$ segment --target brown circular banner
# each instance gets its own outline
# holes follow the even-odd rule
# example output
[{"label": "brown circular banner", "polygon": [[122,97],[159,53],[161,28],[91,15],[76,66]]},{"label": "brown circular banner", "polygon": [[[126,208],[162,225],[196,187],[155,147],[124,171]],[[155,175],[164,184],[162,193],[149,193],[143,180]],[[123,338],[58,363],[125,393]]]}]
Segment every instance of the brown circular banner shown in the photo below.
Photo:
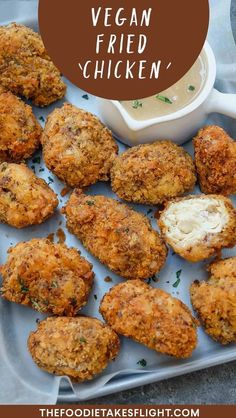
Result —
[{"label": "brown circular banner", "polygon": [[53,61],[65,76],[72,82],[79,87],[94,95],[110,99],[123,100],[129,100],[146,97],[163,91],[179,80],[192,66],[200,53],[207,35],[209,19],[209,7],[208,0],[118,0],[39,0],[39,23],[41,35],[47,50]]}]

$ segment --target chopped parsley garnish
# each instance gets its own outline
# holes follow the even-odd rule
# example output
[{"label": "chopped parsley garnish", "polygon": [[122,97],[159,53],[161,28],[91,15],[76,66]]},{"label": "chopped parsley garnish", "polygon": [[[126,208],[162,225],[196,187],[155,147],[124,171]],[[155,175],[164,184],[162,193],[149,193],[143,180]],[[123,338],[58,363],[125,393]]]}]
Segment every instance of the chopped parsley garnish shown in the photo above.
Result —
[{"label": "chopped parsley garnish", "polygon": [[44,122],[45,120],[43,116],[40,116],[39,119],[40,121]]},{"label": "chopped parsley garnish", "polygon": [[138,100],[134,100],[132,104],[132,107],[135,109],[139,109],[137,108],[142,107],[142,102]]},{"label": "chopped parsley garnish", "polygon": [[93,206],[94,204],[94,202],[92,201],[86,201],[86,204],[90,206]]},{"label": "chopped parsley garnish", "polygon": [[80,338],[80,342],[82,343],[86,343],[87,341],[83,336],[81,337]]},{"label": "chopped parsley garnish", "polygon": [[53,281],[51,285],[51,288],[58,288],[58,283],[55,281]]},{"label": "chopped parsley garnish", "polygon": [[88,94],[84,94],[83,96],[82,94],[82,98],[86,100],[89,100],[89,98]]},{"label": "chopped parsley garnish", "polygon": [[179,286],[180,282],[180,278],[182,271],[183,270],[180,270],[176,272],[176,276],[177,280],[176,281],[173,285],[173,287],[177,288]]},{"label": "chopped parsley garnish", "polygon": [[48,177],[49,183],[53,183],[54,181],[50,176]]},{"label": "chopped parsley garnish", "polygon": [[18,280],[21,288],[21,292],[23,293],[27,293],[29,290],[29,288],[27,287],[22,279],[18,277]]},{"label": "chopped parsley garnish", "polygon": [[152,209],[150,209],[147,211],[147,215],[150,215],[148,214],[152,213]]},{"label": "chopped parsley garnish", "polygon": [[32,307],[39,311],[42,311],[42,307],[40,307],[39,303],[33,299],[29,299],[31,300]]},{"label": "chopped parsley garnish", "polygon": [[44,172],[46,170],[44,168],[40,168],[39,171],[40,172]]},{"label": "chopped parsley garnish", "polygon": [[195,91],[195,86],[191,85],[188,86],[188,91]]},{"label": "chopped parsley garnish", "polygon": [[156,98],[159,100],[164,102],[168,104],[172,104],[173,103],[172,100],[167,97],[163,96],[159,94],[155,96],[157,97]]},{"label": "chopped parsley garnish", "polygon": [[142,359],[138,361],[137,364],[143,367],[146,367],[147,363],[148,362],[144,359]]},{"label": "chopped parsley garnish", "polygon": [[33,158],[32,162],[35,164],[40,164],[41,160],[40,156]]},{"label": "chopped parsley garnish", "polygon": [[94,294],[94,299],[97,300],[97,296],[98,295]]}]

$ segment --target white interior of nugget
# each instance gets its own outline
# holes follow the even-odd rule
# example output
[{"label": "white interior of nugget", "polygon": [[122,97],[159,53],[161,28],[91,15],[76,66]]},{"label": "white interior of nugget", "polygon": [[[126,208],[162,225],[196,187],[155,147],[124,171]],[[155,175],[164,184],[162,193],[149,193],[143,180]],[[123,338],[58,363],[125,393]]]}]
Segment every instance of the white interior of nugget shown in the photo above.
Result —
[{"label": "white interior of nugget", "polygon": [[229,218],[228,212],[223,201],[219,199],[207,197],[208,198],[194,198],[172,203],[164,214],[163,220],[167,230],[166,232],[169,238],[179,246],[184,247],[192,246],[193,244],[202,240],[211,234],[215,234],[220,233],[228,222]]}]

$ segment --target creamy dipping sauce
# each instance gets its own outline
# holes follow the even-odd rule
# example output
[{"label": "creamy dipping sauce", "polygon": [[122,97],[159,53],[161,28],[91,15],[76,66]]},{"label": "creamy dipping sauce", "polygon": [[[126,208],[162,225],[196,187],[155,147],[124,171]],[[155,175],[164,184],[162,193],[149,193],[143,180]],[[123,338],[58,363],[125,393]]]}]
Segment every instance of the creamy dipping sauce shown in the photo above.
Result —
[{"label": "creamy dipping sauce", "polygon": [[140,120],[145,120],[157,117],[171,114],[183,108],[192,102],[198,95],[204,84],[206,76],[206,69],[203,58],[200,55],[199,57],[187,74],[175,84],[161,93],[147,98],[131,101],[121,101],[122,106],[123,106],[133,119]]}]

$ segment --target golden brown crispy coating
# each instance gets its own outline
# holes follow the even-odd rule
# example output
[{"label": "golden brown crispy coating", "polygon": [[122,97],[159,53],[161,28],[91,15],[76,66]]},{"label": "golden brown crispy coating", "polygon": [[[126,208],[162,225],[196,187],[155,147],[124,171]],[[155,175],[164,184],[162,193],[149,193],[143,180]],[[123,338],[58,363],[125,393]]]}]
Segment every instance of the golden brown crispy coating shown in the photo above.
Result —
[{"label": "golden brown crispy coating", "polygon": [[92,379],[106,368],[109,362],[114,359],[118,354],[120,346],[119,338],[112,329],[97,319],[82,316],[77,318],[61,317],[51,317],[39,323],[37,331],[31,333],[28,340],[28,347],[33,359],[38,366],[47,372],[56,374],[69,376],[72,380],[81,382]]},{"label": "golden brown crispy coating", "polygon": [[0,222],[5,223],[17,228],[23,228],[28,226],[42,223],[52,215],[58,204],[58,201],[56,195],[43,179],[36,177],[34,173],[24,164],[2,163],[0,166]]},{"label": "golden brown crispy coating", "polygon": [[150,277],[157,273],[161,268],[166,260],[167,252],[165,245],[161,240],[157,232],[152,229],[150,222],[144,215],[133,210],[127,206],[113,199],[102,196],[91,196],[82,194],[79,190],[75,190],[72,194],[66,206],[63,211],[67,218],[67,226],[69,230],[77,236],[88,250],[104,264],[108,266],[111,270],[123,277],[129,279],[145,279]]},{"label": "golden brown crispy coating", "polygon": [[210,273],[210,279],[206,282],[195,281],[192,285],[190,290],[192,303],[206,332],[215,340],[223,344],[227,344],[236,341],[236,257],[232,257],[232,258],[216,261],[211,264],[208,269]]},{"label": "golden brown crispy coating", "polygon": [[75,187],[84,187],[95,183],[100,180],[105,181],[109,180],[111,166],[118,151],[118,147],[114,140],[110,131],[100,122],[98,118],[90,113],[69,104],[65,104],[62,108],[54,110],[49,116],[41,140],[43,148],[43,153],[45,162],[48,168],[56,174],[59,178],[70,186]]},{"label": "golden brown crispy coating", "polygon": [[197,344],[197,336],[196,327],[198,323],[192,315],[188,307],[179,300],[174,298],[163,290],[154,288],[138,280],[134,280],[114,286],[104,297],[100,306],[100,312],[105,320],[117,333],[133,339],[138,342],[143,344],[150,348],[159,352],[180,358],[187,358],[191,355]]},{"label": "golden brown crispy coating", "polygon": [[234,247],[236,243],[236,212],[229,198],[218,195],[196,195],[176,199],[168,203],[162,212],[158,223],[163,237],[168,244],[173,248],[175,252],[185,259],[192,262],[197,262],[208,258],[219,253],[222,248],[227,248]]},{"label": "golden brown crispy coating", "polygon": [[32,155],[39,146],[42,129],[35,117],[30,106],[26,105],[22,100],[18,98],[10,92],[2,93],[0,91],[0,162],[20,162],[32,156]]},{"label": "golden brown crispy coating", "polygon": [[178,196],[182,196],[184,193],[192,190],[196,182],[195,168],[191,157],[184,149],[170,141],[164,140],[149,144],[140,145],[129,149],[118,157],[115,161],[111,172],[112,188],[115,193],[121,198],[127,201],[146,204],[160,204],[169,199]]},{"label": "golden brown crispy coating", "polygon": [[46,239],[33,239],[28,242],[23,242],[8,250],[8,258],[5,264],[0,267],[0,272],[3,278],[3,282],[1,292],[4,298],[10,301],[30,306],[40,312],[47,312],[56,315],[75,316],[78,312],[87,302],[93,282],[93,278],[92,265],[82,257],[76,249],[70,248],[63,244],[55,244]]},{"label": "golden brown crispy coating", "polygon": [[236,194],[236,142],[221,128],[217,126],[208,126],[207,128],[201,129],[194,140],[195,156],[196,165],[201,189],[205,194],[212,193],[225,195]]},{"label": "golden brown crispy coating", "polygon": [[29,28],[23,25],[13,23],[6,26],[0,26],[0,84],[17,95],[20,95],[32,100],[36,106],[46,106],[61,98],[65,95],[66,86],[61,79],[60,73],[47,54],[41,38],[39,35]]}]

